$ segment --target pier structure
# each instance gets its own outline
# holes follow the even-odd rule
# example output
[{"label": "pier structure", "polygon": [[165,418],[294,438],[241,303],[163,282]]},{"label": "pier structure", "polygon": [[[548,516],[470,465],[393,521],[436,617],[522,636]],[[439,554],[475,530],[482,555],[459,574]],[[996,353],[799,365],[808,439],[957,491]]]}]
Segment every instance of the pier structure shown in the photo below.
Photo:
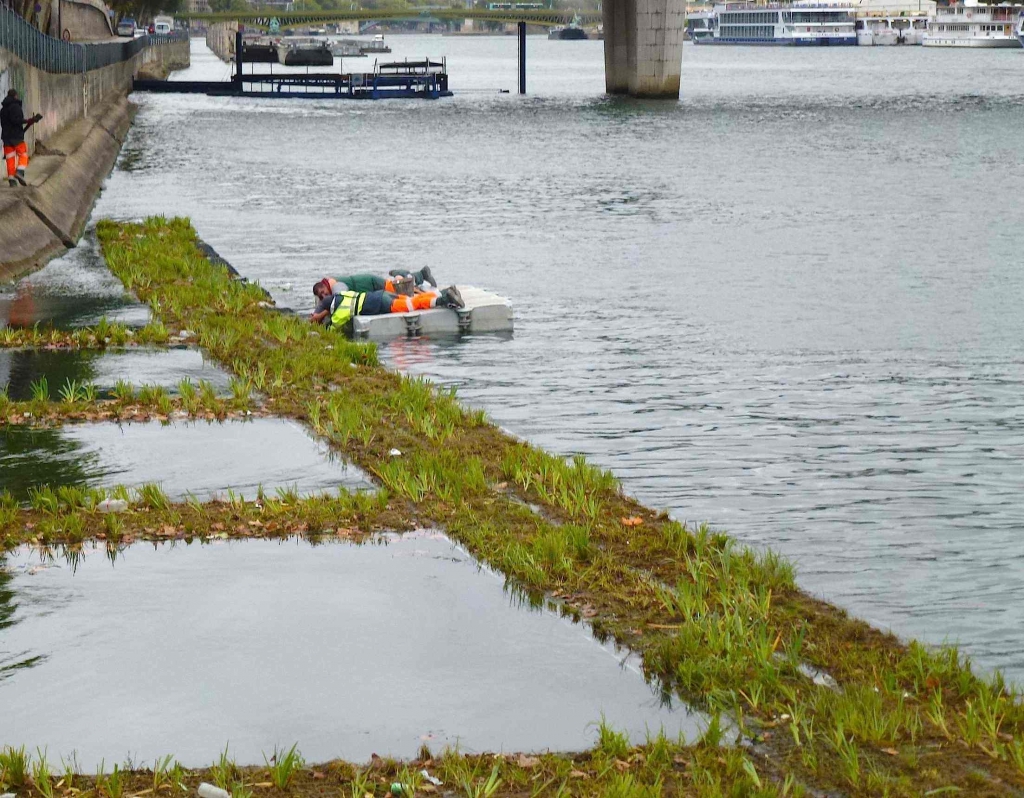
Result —
[{"label": "pier structure", "polygon": [[[409,10],[365,10],[302,12],[284,12],[273,15],[283,26],[358,20],[371,16],[374,20],[405,19],[412,18],[437,22],[475,20],[511,23],[518,23],[519,91],[525,94],[526,74],[526,25],[553,26],[569,24],[574,17],[584,24],[604,23],[605,89],[612,94],[624,94],[640,98],[679,99],[686,7],[685,0],[604,0],[602,11],[580,12],[552,9],[505,9],[424,7],[411,17]],[[251,27],[266,27],[271,20],[266,11],[249,13],[233,12],[180,14],[180,17],[212,23],[242,22]]]},{"label": "pier structure", "polygon": [[679,95],[686,9],[684,0],[604,0],[603,9],[605,72],[606,91],[611,94],[627,94],[635,97],[677,99]]}]

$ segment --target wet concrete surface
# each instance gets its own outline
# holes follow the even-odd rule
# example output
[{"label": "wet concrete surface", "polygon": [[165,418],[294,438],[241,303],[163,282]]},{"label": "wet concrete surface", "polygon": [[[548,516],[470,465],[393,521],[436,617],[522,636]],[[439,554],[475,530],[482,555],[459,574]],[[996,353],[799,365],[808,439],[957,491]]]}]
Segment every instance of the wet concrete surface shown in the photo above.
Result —
[{"label": "wet concrete surface", "polygon": [[0,285],[0,326],[27,328],[36,325],[66,329],[95,325],[104,315],[109,321],[139,328],[150,321],[150,309],[126,291],[121,282],[109,272],[104,262],[94,230],[90,229],[83,236],[77,247],[14,284]]},{"label": "wet concrete surface", "polygon": [[340,486],[352,490],[374,489],[363,471],[333,455],[325,444],[312,438],[298,422],[281,419],[257,419],[243,422],[108,423],[70,424],[58,429],[35,430],[10,426],[0,433],[0,490],[7,489],[19,500],[26,500],[30,488],[40,484],[105,486],[158,483],[173,500],[182,500],[190,493],[203,500],[232,491],[248,498],[254,497],[260,484],[269,493],[278,488],[296,488],[301,495],[336,491]]},{"label": "wet concrete surface", "polygon": [[227,743],[238,763],[263,763],[261,752],[296,742],[309,762],[339,756],[363,762],[373,753],[409,757],[425,742],[435,751],[457,743],[462,751],[576,750],[592,745],[601,719],[639,740],[663,727],[667,734],[696,736],[700,719],[683,707],[669,708],[624,655],[596,641],[587,629],[546,610],[531,609],[503,588],[503,581],[439,533],[422,532],[362,546],[252,540],[189,545],[131,545],[111,565],[103,548],[87,550],[76,568],[59,557],[47,568],[38,552],[22,549],[11,553],[0,573],[0,626],[8,618],[0,640],[0,737],[9,744],[47,747],[52,761],[75,750],[84,769],[130,757],[141,763],[170,752],[187,766],[206,766]]},{"label": "wet concrete surface", "polygon": [[230,376],[215,364],[204,359],[200,350],[182,347],[166,349],[132,349],[100,352],[80,350],[40,350],[36,349],[0,350],[0,388],[6,386],[10,399],[21,401],[33,398],[32,386],[45,377],[50,398],[59,401],[61,389],[71,380],[80,384],[91,383],[95,385],[101,398],[108,397],[118,380],[127,380],[137,389],[144,385],[165,387],[171,395],[177,395],[180,381],[187,378],[195,385],[207,380],[222,395],[230,394]]}]

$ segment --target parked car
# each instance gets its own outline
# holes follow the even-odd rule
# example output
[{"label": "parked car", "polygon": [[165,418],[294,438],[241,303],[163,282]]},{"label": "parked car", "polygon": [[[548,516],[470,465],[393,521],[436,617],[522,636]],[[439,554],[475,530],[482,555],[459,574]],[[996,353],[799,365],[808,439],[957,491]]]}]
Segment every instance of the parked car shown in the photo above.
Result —
[{"label": "parked car", "polygon": [[126,17],[121,19],[117,26],[117,35],[120,36],[134,37],[135,33],[136,25],[134,18]]},{"label": "parked car", "polygon": [[174,21],[173,17],[165,16],[157,16],[154,20],[154,32],[159,35],[168,35],[172,33],[174,28]]}]

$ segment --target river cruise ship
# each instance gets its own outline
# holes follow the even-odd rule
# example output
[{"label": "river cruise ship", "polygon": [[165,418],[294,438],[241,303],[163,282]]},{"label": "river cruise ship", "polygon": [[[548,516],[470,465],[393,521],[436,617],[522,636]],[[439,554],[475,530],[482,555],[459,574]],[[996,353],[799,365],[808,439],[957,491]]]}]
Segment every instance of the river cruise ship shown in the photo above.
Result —
[{"label": "river cruise ship", "polygon": [[856,24],[858,46],[922,45],[925,32],[929,26],[929,16],[923,12],[897,15],[873,14],[857,17]]},{"label": "river cruise ship", "polygon": [[923,45],[928,46],[955,47],[1013,48],[1022,47],[1015,30],[1020,13],[1024,6],[1005,3],[982,5],[975,3],[962,3],[936,7],[935,17],[924,36]]},{"label": "river cruise ship", "polygon": [[759,5],[751,3],[728,3],[715,6],[710,18],[710,35],[691,32],[694,44],[785,45],[837,46],[857,44],[854,8],[848,5],[817,2],[803,2],[783,5],[779,4]]}]

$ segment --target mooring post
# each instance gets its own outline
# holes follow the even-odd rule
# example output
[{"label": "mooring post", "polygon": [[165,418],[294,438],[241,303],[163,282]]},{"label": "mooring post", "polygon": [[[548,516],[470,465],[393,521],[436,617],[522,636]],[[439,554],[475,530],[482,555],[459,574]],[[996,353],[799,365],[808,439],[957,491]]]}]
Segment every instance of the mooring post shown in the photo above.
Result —
[{"label": "mooring post", "polygon": [[242,88],[242,69],[243,61],[242,44],[243,36],[241,30],[237,30],[235,38],[236,73],[234,79],[237,85],[237,89],[241,94]]},{"label": "mooring post", "polygon": [[526,91],[526,24],[523,20],[518,23],[518,41],[519,63],[519,94],[525,95]]}]

